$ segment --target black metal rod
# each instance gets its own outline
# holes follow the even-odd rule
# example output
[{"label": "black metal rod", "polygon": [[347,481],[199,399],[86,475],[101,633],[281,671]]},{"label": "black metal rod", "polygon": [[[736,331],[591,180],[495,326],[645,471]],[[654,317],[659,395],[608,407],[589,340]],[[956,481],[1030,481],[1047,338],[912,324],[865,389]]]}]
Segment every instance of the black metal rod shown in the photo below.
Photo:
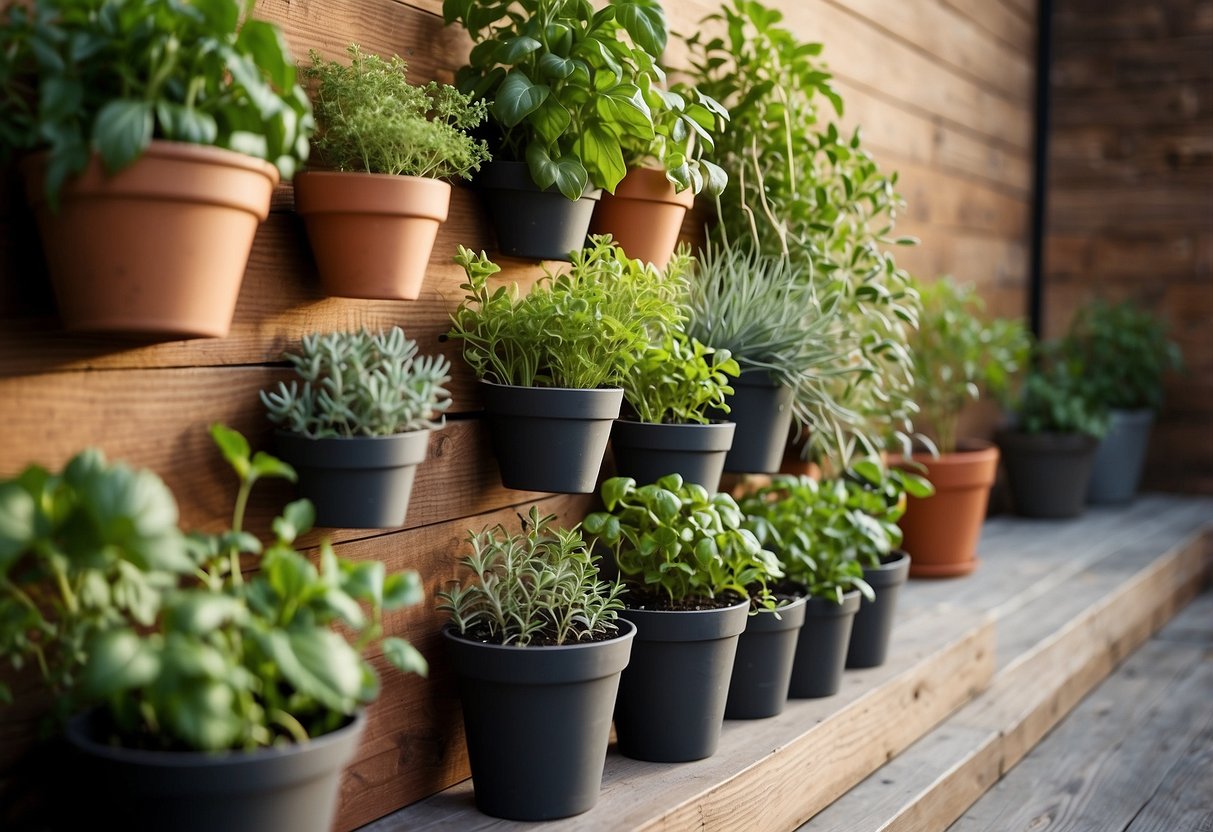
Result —
[{"label": "black metal rod", "polygon": [[1035,126],[1033,179],[1031,212],[1029,281],[1028,290],[1028,313],[1031,329],[1038,337],[1042,334],[1043,322],[1045,280],[1044,275],[1044,256],[1047,198],[1048,157],[1050,122],[1050,85],[1052,61],[1052,0],[1038,0],[1035,100]]}]

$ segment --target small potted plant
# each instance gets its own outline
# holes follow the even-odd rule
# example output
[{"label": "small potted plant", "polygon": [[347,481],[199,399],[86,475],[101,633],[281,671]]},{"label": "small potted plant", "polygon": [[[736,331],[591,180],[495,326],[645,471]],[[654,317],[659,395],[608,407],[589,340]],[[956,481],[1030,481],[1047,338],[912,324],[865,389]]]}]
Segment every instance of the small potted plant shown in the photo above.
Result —
[{"label": "small potted plant", "polygon": [[600,579],[596,556],[592,556],[579,529],[552,529],[553,516],[543,516],[532,506],[521,534],[510,533],[501,525],[468,535],[472,552],[462,562],[473,575],[469,584],[438,593],[452,621],[443,631],[460,683],[464,722],[477,807],[488,815],[517,820],[546,820],[584,813],[597,802],[621,671],[627,666],[636,629],[630,622],[617,620],[623,586]]},{"label": "small potted plant", "polygon": [[240,0],[212,0],[203,7],[166,0],[39,0],[31,4],[10,4],[0,25],[0,49],[13,82],[0,88],[0,108],[10,122],[0,134],[0,158],[14,152],[33,151],[22,163],[28,198],[36,217],[61,318],[67,330],[168,338],[221,337],[228,333],[255,233],[269,211],[271,195],[280,178],[289,179],[306,156],[313,125],[312,111],[280,32],[271,24],[247,17],[248,5]]},{"label": "small potted plant", "polygon": [[455,77],[460,89],[488,100],[494,159],[477,179],[497,230],[499,252],[507,255],[537,259],[565,259],[583,244],[595,204],[603,189],[612,192],[627,173],[623,147],[628,137],[648,142],[654,138],[653,116],[641,89],[662,78],[657,63],[667,37],[665,15],[659,4],[646,0],[619,0],[600,9],[578,0],[515,0],[505,3],[482,0],[449,0],[442,5],[446,24],[461,23],[474,43],[467,65]]},{"label": "small potted plant", "polygon": [[509,488],[574,493],[593,492],[613,421],[619,415],[623,394],[620,383],[631,358],[646,346],[654,333],[677,324],[686,258],[676,258],[664,272],[630,259],[606,237],[595,237],[587,248],[573,253],[571,267],[565,272],[549,274],[522,297],[515,287],[490,289],[487,279],[501,269],[482,253],[477,256],[461,246],[456,260],[467,272],[466,297],[452,317],[450,337],[462,340],[463,356],[479,379],[503,483]]},{"label": "small potted plant", "polygon": [[[73,827],[103,818],[116,829],[257,832],[270,828],[327,832],[333,822],[341,771],[354,755],[365,720],[362,709],[378,693],[377,675],[362,653],[382,635],[381,613],[420,601],[421,587],[417,573],[386,574],[382,563],[342,561],[325,542],[316,565],[293,547],[297,538],[309,529],[313,511],[305,499],[289,504],[273,524],[275,539],[265,547],[242,527],[244,508],[256,480],[294,475],[289,466],[261,452],[252,456],[242,435],[216,424],[210,432],[240,480],[230,531],[212,536],[180,534],[174,497],[154,474],[107,463],[97,451],[82,452],[59,475],[34,467],[0,485],[0,613],[5,621],[0,644],[11,661],[35,661],[53,693],[80,711],[67,725],[67,738],[80,754],[82,798],[64,809]],[[385,658],[401,670],[425,673],[425,661],[406,641],[388,637],[380,641]],[[243,575],[241,557],[255,557],[256,573]]]},{"label": "small potted plant", "polygon": [[726,455],[732,443],[735,424],[709,418],[709,410],[729,411],[725,400],[734,390],[728,385],[729,377],[736,377],[741,369],[726,350],[714,350],[674,328],[649,345],[631,361],[622,379],[625,403],[631,418],[620,418],[612,426],[611,439],[617,475],[631,477],[641,483],[651,483],[668,474],[677,473],[687,482],[699,483],[710,492],[717,491]]},{"label": "small potted plant", "polygon": [[417,299],[440,223],[446,220],[451,194],[450,178],[469,179],[489,157],[486,143],[467,134],[486,118],[486,102],[474,100],[450,86],[432,82],[420,87],[407,82],[407,64],[396,55],[387,61],[354,45],[348,46],[349,64],[323,60],[314,50],[304,76],[311,84],[318,131],[313,144],[327,171],[302,171],[295,181],[296,210],[303,216],[324,289],[330,295],[378,299]]},{"label": "small potted plant", "polygon": [[974,438],[958,439],[958,423],[964,407],[984,393],[1001,394],[1024,366],[1031,346],[1030,336],[1020,322],[983,316],[983,303],[973,287],[944,277],[928,285],[917,286],[923,302],[919,326],[910,343],[914,366],[914,398],[920,413],[914,425],[933,440],[935,453],[924,451],[913,453],[911,465],[933,483],[935,493],[926,499],[911,495],[900,522],[906,548],[913,556],[912,577],[953,577],[967,574],[977,567],[976,549],[998,465],[998,448],[992,443]]},{"label": "small potted plant", "polygon": [[638,628],[631,661],[622,678],[615,713],[618,750],[627,757],[660,762],[682,762],[712,756],[718,744],[738,639],[746,624],[751,605],[750,592],[756,589],[762,604],[772,608],[776,601],[765,593],[766,584],[781,575],[775,556],[761,547],[752,534],[740,527],[742,516],[733,498],[671,475],[641,487],[629,478],[612,478],[603,483],[601,494],[606,510],[587,515],[582,527],[598,543],[609,548],[628,590],[620,616]]},{"label": "small potted plant", "polygon": [[1115,304],[1097,300],[1081,309],[1072,322],[1065,340],[1065,351],[1081,364],[1083,377],[1091,392],[1091,396],[1109,410],[1109,427],[1096,452],[1087,498],[1091,504],[1123,504],[1131,501],[1136,493],[1143,469],[1155,412],[1162,405],[1163,375],[1181,367],[1182,359],[1178,345],[1167,339],[1165,323],[1153,314],[1128,301]]},{"label": "small potted plant", "polygon": [[320,526],[360,528],[395,527],[404,523],[417,467],[427,456],[430,432],[442,426],[439,417],[449,406],[449,363],[444,356],[417,356],[418,346],[397,326],[386,332],[336,332],[303,336],[298,353],[285,353],[297,377],[288,384],[280,381],[276,391],[259,393],[270,421],[279,426],[275,439],[280,453],[298,469],[300,492],[315,504]]}]

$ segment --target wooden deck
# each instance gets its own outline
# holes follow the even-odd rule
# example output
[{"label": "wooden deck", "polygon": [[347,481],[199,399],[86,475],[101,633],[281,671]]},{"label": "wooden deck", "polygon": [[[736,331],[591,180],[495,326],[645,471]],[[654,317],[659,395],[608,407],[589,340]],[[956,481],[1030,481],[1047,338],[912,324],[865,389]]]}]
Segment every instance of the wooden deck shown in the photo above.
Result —
[{"label": "wooden deck", "polygon": [[983,566],[967,579],[910,582],[903,593],[889,661],[882,668],[847,672],[841,693],[828,699],[790,702],[784,714],[764,721],[726,721],[719,751],[713,758],[689,764],[658,764],[629,760],[609,751],[601,801],[591,812],[545,825],[499,821],[476,813],[468,781],[362,828],[370,832],[431,829],[678,830],[803,829],[807,832],[946,829],[1025,756],[1082,698],[1194,596],[1207,578],[1213,548],[1213,499],[1153,496],[1142,496],[1131,508],[1090,510],[1082,519],[1064,522],[998,518],[987,523],[980,549]]}]

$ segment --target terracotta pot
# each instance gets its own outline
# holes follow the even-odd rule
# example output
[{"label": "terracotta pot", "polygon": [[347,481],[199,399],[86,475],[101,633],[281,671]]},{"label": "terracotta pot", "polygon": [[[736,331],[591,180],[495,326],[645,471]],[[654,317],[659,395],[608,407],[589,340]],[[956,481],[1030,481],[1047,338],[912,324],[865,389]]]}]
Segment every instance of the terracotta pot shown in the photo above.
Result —
[{"label": "terracotta pot", "polygon": [[594,213],[590,228],[590,234],[610,234],[629,257],[651,263],[661,270],[665,268],[674,252],[685,215],[694,203],[694,193],[687,188],[678,194],[662,169],[636,168],[629,171],[617,186],[614,195],[604,193]]},{"label": "terracotta pot", "polygon": [[907,508],[899,524],[905,536],[901,547],[911,554],[910,577],[953,577],[969,574],[977,567],[976,549],[986,514],[990,490],[995,480],[999,456],[998,449],[989,442],[973,442],[969,449],[942,455],[936,460],[928,454],[915,454],[912,459],[926,467],[925,475],[935,487],[935,494],[927,498],[907,497]]},{"label": "terracotta pot", "polygon": [[350,172],[307,171],[298,175],[295,181],[295,210],[303,217],[324,290],[328,295],[370,299],[417,300],[440,224],[447,218],[452,190],[450,184],[432,178]]},{"label": "terracotta pot", "polygon": [[71,331],[178,337],[222,337],[228,333],[256,229],[268,215],[271,195],[279,179],[276,168],[263,160],[213,147],[155,140],[139,160],[113,175],[106,175],[98,157],[94,157],[84,171],[63,186],[57,212],[49,205],[43,189],[47,154],[31,156],[24,164],[27,194],[37,219],[62,322]]}]

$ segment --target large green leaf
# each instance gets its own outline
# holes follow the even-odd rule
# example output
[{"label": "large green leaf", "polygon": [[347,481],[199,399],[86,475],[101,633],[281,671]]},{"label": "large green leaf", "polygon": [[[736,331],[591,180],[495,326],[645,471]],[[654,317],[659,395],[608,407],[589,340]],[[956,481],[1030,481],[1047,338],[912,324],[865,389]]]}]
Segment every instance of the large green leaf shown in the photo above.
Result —
[{"label": "large green leaf", "polygon": [[531,116],[530,123],[544,143],[550,146],[555,144],[569,126],[571,122],[571,117],[567,109],[554,97],[549,96],[537,110]]},{"label": "large green leaf", "polygon": [[288,633],[279,629],[269,633],[266,642],[269,651],[287,680],[301,693],[314,698],[328,708],[344,713],[350,712],[360,700],[363,687],[363,664],[361,658],[341,636],[333,631],[321,628],[310,628],[302,631]]},{"label": "large green leaf", "polygon": [[188,684],[182,686],[166,701],[165,718],[174,733],[195,749],[206,751],[219,751],[231,747],[240,736],[242,727],[240,719],[235,713],[235,693],[225,681],[205,679],[190,679]]},{"label": "large green leaf", "polygon": [[0,483],[0,576],[5,575],[12,564],[31,541],[35,532],[35,502],[31,494],[15,482]]},{"label": "large green leaf", "polygon": [[593,124],[584,127],[575,144],[575,150],[589,174],[592,182],[612,193],[619,182],[626,174],[626,166],[618,136],[602,124]]},{"label": "large green leaf", "polygon": [[205,590],[185,590],[176,594],[169,603],[166,611],[167,621],[171,629],[193,634],[202,635],[225,625],[230,622],[241,622],[247,617],[248,611],[244,604],[237,598]]},{"label": "large green leaf", "polygon": [[92,133],[95,145],[107,170],[112,172],[120,170],[135,161],[149,145],[152,138],[154,122],[151,102],[138,100],[116,99],[106,104],[97,114]]},{"label": "large green leaf", "polygon": [[388,637],[383,640],[382,644],[383,654],[390,664],[405,673],[414,673],[423,677],[428,675],[428,663],[418,650],[408,642],[394,637]]},{"label": "large green leaf", "polygon": [[550,90],[546,85],[533,84],[523,71],[513,70],[508,74],[498,90],[492,106],[495,118],[507,129],[519,124],[538,108],[548,97]]},{"label": "large green leaf", "polygon": [[101,699],[117,692],[139,687],[151,683],[157,676],[160,669],[160,657],[152,645],[132,630],[123,628],[97,632],[89,640],[86,646],[87,659],[81,678],[82,688],[89,697]]},{"label": "large green leaf", "polygon": [[632,38],[634,42],[655,58],[660,58],[665,50],[668,39],[668,28],[663,8],[660,3],[641,0],[613,0],[617,13],[616,17]]}]

